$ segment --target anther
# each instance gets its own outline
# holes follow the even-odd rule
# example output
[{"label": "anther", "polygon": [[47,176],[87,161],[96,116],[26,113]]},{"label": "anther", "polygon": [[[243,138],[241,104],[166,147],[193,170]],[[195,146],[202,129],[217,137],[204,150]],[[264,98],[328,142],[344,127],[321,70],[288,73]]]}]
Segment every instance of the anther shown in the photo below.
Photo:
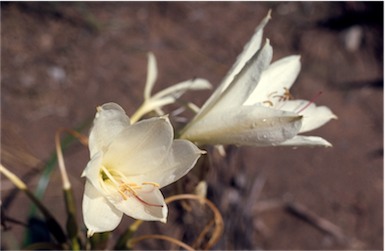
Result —
[{"label": "anther", "polygon": [[274,106],[273,102],[272,102],[268,100],[264,101],[261,103],[264,104],[268,106],[269,107],[273,107]]}]

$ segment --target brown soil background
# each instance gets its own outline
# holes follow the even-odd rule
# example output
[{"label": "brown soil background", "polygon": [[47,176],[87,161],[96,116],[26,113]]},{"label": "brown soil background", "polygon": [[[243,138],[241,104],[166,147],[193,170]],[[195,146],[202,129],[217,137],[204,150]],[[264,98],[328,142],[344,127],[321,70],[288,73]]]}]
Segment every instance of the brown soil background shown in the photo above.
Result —
[{"label": "brown soil background", "polygon": [[[232,2],[80,3],[7,3],[1,2],[1,54],[2,162],[26,181],[34,189],[44,164],[53,152],[55,131],[62,127],[75,128],[94,116],[96,106],[111,101],[118,102],[130,115],[140,105],[146,76],[147,52],[153,51],[158,59],[159,76],[155,90],[195,77],[206,78],[216,87],[268,10],[272,9],[272,19],[265,30],[265,36],[269,38],[274,50],[274,60],[293,54],[301,54],[302,70],[291,92],[296,97],[311,99],[320,91],[324,91],[316,104],[329,106],[339,118],[312,132],[332,142],[334,148],[274,148],[230,147],[228,157],[220,162],[216,157],[208,174],[209,196],[221,210],[225,221],[225,233],[214,249],[299,249],[382,249],[383,245],[383,2]],[[274,208],[258,213],[256,207],[265,205],[267,201],[278,201],[288,197],[314,213],[339,227],[348,238],[347,242],[341,242],[281,208]],[[180,209],[172,207],[168,224],[146,223],[141,231],[145,233],[165,233],[191,244],[196,225],[203,217],[197,212],[192,217],[179,214]],[[71,179],[75,188],[79,211],[84,182],[79,176],[88,160],[88,150],[76,142],[66,151],[65,156]],[[1,194],[5,215],[27,223],[27,214],[30,203],[23,194],[13,192],[13,185],[2,177]],[[63,223],[63,204],[59,173],[55,170],[43,201]],[[2,249],[15,248],[22,238],[24,227],[7,222],[11,230],[2,229]],[[185,96],[199,105],[210,95],[210,90]],[[167,243],[149,242],[137,247],[145,249],[169,248]],[[132,220],[126,217],[114,234],[123,231]],[[173,190],[165,188],[166,195]]]}]

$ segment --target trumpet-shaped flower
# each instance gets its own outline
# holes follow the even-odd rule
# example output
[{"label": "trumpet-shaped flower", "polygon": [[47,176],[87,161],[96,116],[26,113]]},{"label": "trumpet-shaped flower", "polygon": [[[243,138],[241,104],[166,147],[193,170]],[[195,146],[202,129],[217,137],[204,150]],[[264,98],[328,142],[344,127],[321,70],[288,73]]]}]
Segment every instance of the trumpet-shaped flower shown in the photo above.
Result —
[{"label": "trumpet-shaped flower", "polygon": [[202,90],[211,88],[211,84],[207,80],[198,78],[193,79],[182,82],[169,87],[151,96],[151,92],[155,83],[157,76],[157,70],[156,59],[153,53],[148,53],[148,73],[144,93],[144,101],[136,113],[132,115],[131,120],[132,123],[136,122],[140,117],[149,112],[155,110],[158,114],[162,115],[161,107],[173,103],[184,94],[187,90]]},{"label": "trumpet-shaped flower", "polygon": [[82,175],[86,178],[85,190],[83,198],[83,217],[89,236],[96,232],[110,231],[116,228],[124,214],[136,219],[165,222],[167,215],[167,206],[159,189],[177,180],[186,174],[195,164],[197,160],[203,152],[190,142],[185,140],[174,140],[173,129],[167,117],[157,117],[130,124],[129,118],[121,107],[114,103],[107,103],[97,108],[94,124],[89,137],[90,160]]},{"label": "trumpet-shaped flower", "polygon": [[329,142],[319,137],[296,135],[320,127],[331,119],[337,117],[326,107],[317,107],[313,101],[293,100],[289,90],[300,70],[299,56],[290,56],[270,64],[273,51],[268,39],[261,49],[263,29],[270,18],[270,12],[257,28],[249,43],[245,45],[244,49],[233,66],[220,85],[192,120],[181,132],[181,138],[204,144],[228,144],[261,146],[276,145],[317,145],[332,146]]}]

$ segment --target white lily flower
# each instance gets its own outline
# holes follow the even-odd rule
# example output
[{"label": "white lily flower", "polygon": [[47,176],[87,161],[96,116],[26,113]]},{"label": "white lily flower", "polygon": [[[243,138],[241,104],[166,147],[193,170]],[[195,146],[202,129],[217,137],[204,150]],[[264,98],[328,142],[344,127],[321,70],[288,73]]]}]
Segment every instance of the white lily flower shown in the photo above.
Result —
[{"label": "white lily flower", "polygon": [[97,113],[94,120],[94,124],[89,137],[90,160],[82,175],[86,178],[85,190],[83,198],[83,218],[88,231],[88,237],[94,233],[114,230],[120,222],[124,213],[136,219],[165,222],[167,215],[167,206],[159,189],[177,180],[186,174],[195,164],[197,160],[203,152],[190,142],[185,140],[174,140],[173,127],[166,116],[147,119],[131,125],[130,120],[121,107],[114,103],[107,103],[97,108]]},{"label": "white lily flower", "polygon": [[296,134],[318,128],[331,119],[337,117],[326,107],[316,107],[313,102],[301,100],[288,100],[292,97],[288,91],[299,73],[300,67],[299,56],[286,57],[270,65],[273,51],[267,38],[265,45],[261,48],[261,43],[264,27],[270,18],[270,12],[257,28],[255,33],[240,55],[235,63],[218,88],[207,101],[189,124],[182,130],[180,138],[187,139],[197,143],[206,144],[228,144],[262,146],[275,145],[316,145],[331,146],[331,144],[322,138],[300,136]]},{"label": "white lily flower", "polygon": [[131,116],[131,122],[133,123],[137,121],[141,117],[145,114],[151,111],[155,110],[159,115],[163,115],[163,114],[160,108],[166,105],[174,103],[177,99],[181,97],[186,91],[191,90],[198,90],[211,89],[211,85],[206,79],[197,78],[185,81],[179,83],[169,87],[151,96],[151,92],[155,83],[157,76],[157,70],[156,59],[153,53],[148,53],[148,72],[147,79],[144,92],[144,101],[140,108],[136,112],[135,114]]}]

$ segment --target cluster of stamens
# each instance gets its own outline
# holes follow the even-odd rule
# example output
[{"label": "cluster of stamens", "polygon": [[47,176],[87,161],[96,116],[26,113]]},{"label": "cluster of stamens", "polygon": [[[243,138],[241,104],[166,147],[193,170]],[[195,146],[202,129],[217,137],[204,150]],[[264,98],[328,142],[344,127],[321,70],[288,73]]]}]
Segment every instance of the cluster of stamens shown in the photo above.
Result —
[{"label": "cluster of stamens", "polygon": [[[163,205],[154,204],[147,202],[140,197],[137,192],[138,190],[142,189],[146,185],[150,185],[154,187],[152,188],[159,188],[159,184],[158,184],[154,182],[142,182],[141,184],[131,183],[133,182],[128,182],[127,178],[122,173],[117,170],[113,170],[113,175],[106,167],[102,166],[101,170],[102,180],[103,187],[106,184],[105,180],[109,180],[117,190],[123,199],[124,200],[126,200],[132,196],[142,203],[148,206],[163,207]],[[151,190],[147,192],[152,192],[152,190]]]},{"label": "cluster of stamens", "polygon": [[271,93],[267,96],[268,98],[268,100],[261,102],[264,104],[269,107],[274,107],[275,105],[273,101],[271,100],[275,99],[278,99],[276,103],[283,102],[294,99],[293,95],[290,92],[288,88],[284,87],[284,93],[281,95],[278,94],[278,91],[275,91]]},{"label": "cluster of stamens", "polygon": [[[284,105],[286,101],[294,99],[293,95],[290,92],[288,88],[284,87],[284,93],[281,95],[277,95],[278,91],[275,91],[271,93],[267,96],[268,100],[262,102],[262,104],[266,105],[268,107],[273,107],[277,109],[281,109]],[[304,105],[300,105],[295,109],[294,110],[295,113],[299,114],[305,110],[312,104],[313,104],[318,97],[323,93],[319,91],[319,93]],[[278,99],[276,104],[272,100],[274,99]],[[275,106],[279,103],[283,104],[279,107]]]}]

